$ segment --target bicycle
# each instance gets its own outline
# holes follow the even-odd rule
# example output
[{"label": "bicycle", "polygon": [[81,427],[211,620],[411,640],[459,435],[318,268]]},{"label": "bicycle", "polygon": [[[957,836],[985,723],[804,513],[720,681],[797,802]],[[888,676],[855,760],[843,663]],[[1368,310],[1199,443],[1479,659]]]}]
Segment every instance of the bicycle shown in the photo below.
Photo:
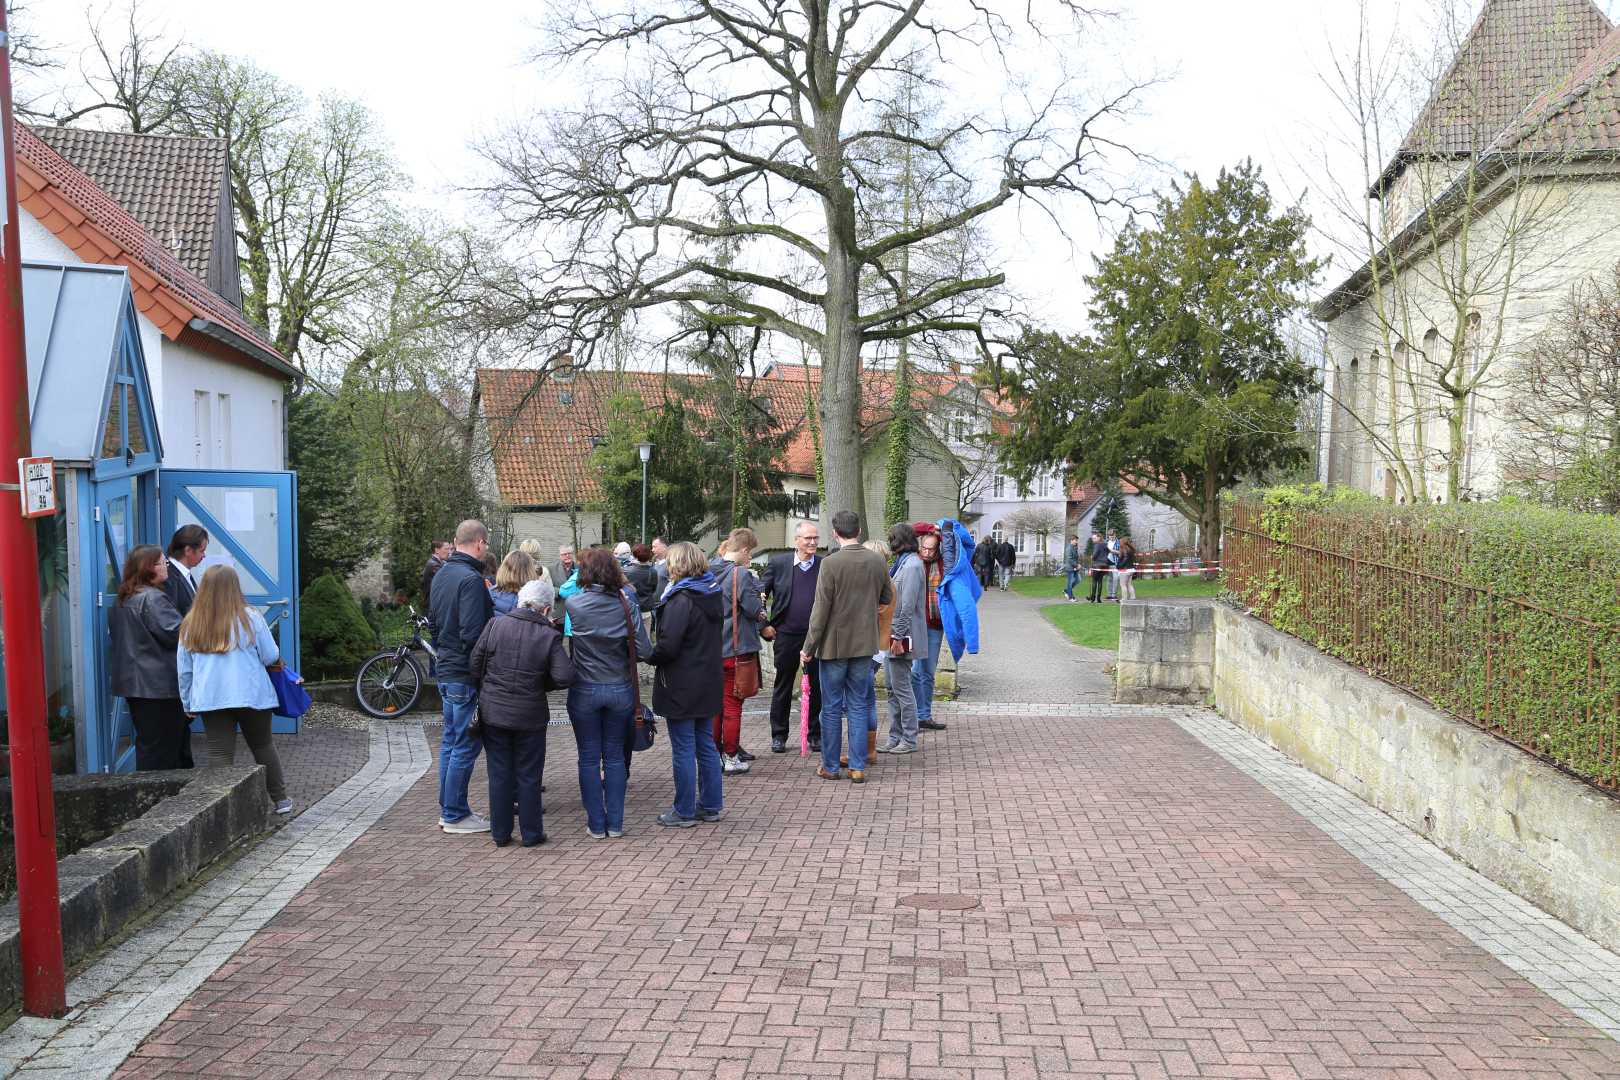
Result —
[{"label": "bicycle", "polygon": [[369,716],[380,719],[394,719],[409,713],[419,703],[426,680],[426,674],[413,652],[419,649],[436,659],[436,649],[423,635],[429,626],[429,620],[411,607],[408,612],[412,631],[410,639],[393,648],[381,651],[364,660],[357,672],[354,683],[354,691],[358,707]]}]

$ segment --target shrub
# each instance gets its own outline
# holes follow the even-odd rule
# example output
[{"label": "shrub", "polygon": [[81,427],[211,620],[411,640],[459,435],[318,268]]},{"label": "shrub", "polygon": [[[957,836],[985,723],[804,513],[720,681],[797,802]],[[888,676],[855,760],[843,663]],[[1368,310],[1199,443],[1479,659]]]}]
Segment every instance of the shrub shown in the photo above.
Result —
[{"label": "shrub", "polygon": [[1620,522],[1613,517],[1510,503],[1392,507],[1363,496],[1342,496],[1316,488],[1268,490],[1260,500],[1232,504],[1226,548],[1226,580],[1233,597],[1274,625],[1604,786],[1620,786],[1620,742],[1613,734],[1620,677]]},{"label": "shrub", "polygon": [[312,582],[301,597],[302,651],[306,677],[315,678],[351,675],[365,657],[377,647],[377,636],[343,582],[334,575],[325,575]]}]

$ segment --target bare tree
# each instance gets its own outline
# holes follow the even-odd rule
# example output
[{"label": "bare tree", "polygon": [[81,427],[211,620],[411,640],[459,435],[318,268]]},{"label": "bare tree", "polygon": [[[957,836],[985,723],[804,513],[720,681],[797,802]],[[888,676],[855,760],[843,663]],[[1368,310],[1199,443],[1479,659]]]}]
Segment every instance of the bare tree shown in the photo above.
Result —
[{"label": "bare tree", "polygon": [[1614,266],[1605,277],[1578,282],[1539,338],[1507,375],[1507,409],[1515,427],[1514,438],[1504,456],[1508,481],[1534,499],[1593,512],[1620,513],[1620,265]]},{"label": "bare tree", "polygon": [[[1136,88],[1081,107],[1060,61],[1096,17],[1074,0],[1034,0],[1012,20],[989,5],[928,2],[787,4],[769,0],[682,0],[660,4],[569,4],[549,28],[547,56],[589,86],[589,99],[485,144],[495,176],[483,189],[511,224],[534,232],[547,246],[532,300],[537,334],[589,361],[613,325],[650,309],[684,309],[715,325],[747,327],[794,340],[819,354],[823,369],[818,405],[828,500],[833,506],[863,508],[859,427],[863,346],[934,332],[965,335],[986,355],[994,348],[996,305],[984,299],[1004,283],[1004,274],[918,278],[903,286],[893,271],[900,253],[979,221],[1015,199],[1072,194],[1095,207],[1117,199],[1102,171],[1104,154],[1117,147],[1108,130]],[[922,47],[931,48],[945,65],[964,60],[1019,70],[1021,85],[1002,87],[1000,117],[965,111],[930,130],[892,130],[877,122],[897,83],[895,60]],[[862,205],[875,192],[858,165],[870,147],[907,146],[972,192],[957,211],[863,233]],[[727,267],[708,259],[704,241],[733,237],[744,245],[741,259]],[[747,303],[708,307],[715,281],[757,290]],[[729,199],[731,222],[719,225],[702,214],[705,197],[717,192]],[[1051,86],[1036,86],[1034,72],[1049,73]],[[863,284],[876,278],[883,286],[863,295]]]},{"label": "bare tree", "polygon": [[78,56],[75,77],[64,82],[59,73],[66,67],[50,50],[26,37],[14,50],[12,62],[28,69],[29,99],[18,112],[24,119],[63,126],[87,122],[102,123],[137,134],[163,130],[178,111],[184,64],[191,53],[183,38],[142,16],[139,0],[131,0],[121,12],[109,3],[99,11],[87,9],[85,14],[90,43]]},{"label": "bare tree", "polygon": [[1590,25],[1560,18],[1528,31],[1514,23],[1509,4],[1489,4],[1471,27],[1448,0],[1433,0],[1429,27],[1413,38],[1379,35],[1366,0],[1360,0],[1357,35],[1324,77],[1340,108],[1342,148],[1359,168],[1343,173],[1328,164],[1342,158],[1324,152],[1321,175],[1335,177],[1325,190],[1329,236],[1356,271],[1313,311],[1329,323],[1328,390],[1336,430],[1360,444],[1391,478],[1390,493],[1405,501],[1460,500],[1472,487],[1477,421],[1498,403],[1505,370],[1530,337],[1521,311],[1561,291],[1565,269],[1609,229],[1590,216],[1582,195],[1593,179],[1581,164],[1593,143],[1579,125],[1545,123],[1558,110],[1573,56],[1596,44],[1605,29],[1593,10]]}]

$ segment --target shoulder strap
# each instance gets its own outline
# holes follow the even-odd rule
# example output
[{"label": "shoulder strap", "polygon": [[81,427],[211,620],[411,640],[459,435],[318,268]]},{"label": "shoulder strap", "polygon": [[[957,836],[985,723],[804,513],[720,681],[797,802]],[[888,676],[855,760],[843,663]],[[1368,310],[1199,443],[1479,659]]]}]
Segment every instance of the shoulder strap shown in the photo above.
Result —
[{"label": "shoulder strap", "polygon": [[740,568],[734,566],[732,573],[732,597],[733,655],[736,655],[739,642],[739,628],[738,624],[740,575]]},{"label": "shoulder strap", "polygon": [[632,684],[634,703],[634,722],[640,726],[643,722],[639,684],[639,676],[637,650],[637,632],[636,622],[627,599],[621,590],[617,593],[626,622],[628,651],[630,670],[630,680]]}]

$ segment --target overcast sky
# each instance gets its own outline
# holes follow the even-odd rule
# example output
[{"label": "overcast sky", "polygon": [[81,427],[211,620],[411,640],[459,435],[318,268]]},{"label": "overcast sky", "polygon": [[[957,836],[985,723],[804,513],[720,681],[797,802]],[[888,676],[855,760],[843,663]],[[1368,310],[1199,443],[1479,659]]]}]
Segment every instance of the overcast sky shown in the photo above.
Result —
[{"label": "overcast sky", "polygon": [[[420,196],[459,217],[475,212],[455,190],[480,166],[468,143],[546,101],[548,87],[524,55],[539,43],[536,0],[481,0],[451,5],[405,0],[141,0],[142,16],[197,45],[241,55],[313,93],[328,89],[366,101],[383,120]],[[1114,30],[1120,70],[1165,76],[1145,97],[1125,133],[1132,145],[1179,169],[1212,176],[1220,167],[1251,156],[1290,202],[1310,188],[1312,148],[1321,144],[1321,116],[1330,106],[1320,78],[1330,40],[1354,24],[1352,0],[1152,0],[1121,6],[1124,21]],[[1008,214],[995,223],[996,236],[1007,250],[1011,284],[1051,321],[1073,327],[1084,299],[1080,276],[1089,271],[1091,253],[1108,242],[1085,210],[1075,205],[1070,230],[1083,249],[1071,250],[1041,219]],[[75,57],[88,43],[83,6],[70,0],[32,0],[26,22],[36,35]],[[1385,18],[1409,18],[1426,0],[1371,0]],[[1599,0],[1611,15],[1620,0]]]}]

